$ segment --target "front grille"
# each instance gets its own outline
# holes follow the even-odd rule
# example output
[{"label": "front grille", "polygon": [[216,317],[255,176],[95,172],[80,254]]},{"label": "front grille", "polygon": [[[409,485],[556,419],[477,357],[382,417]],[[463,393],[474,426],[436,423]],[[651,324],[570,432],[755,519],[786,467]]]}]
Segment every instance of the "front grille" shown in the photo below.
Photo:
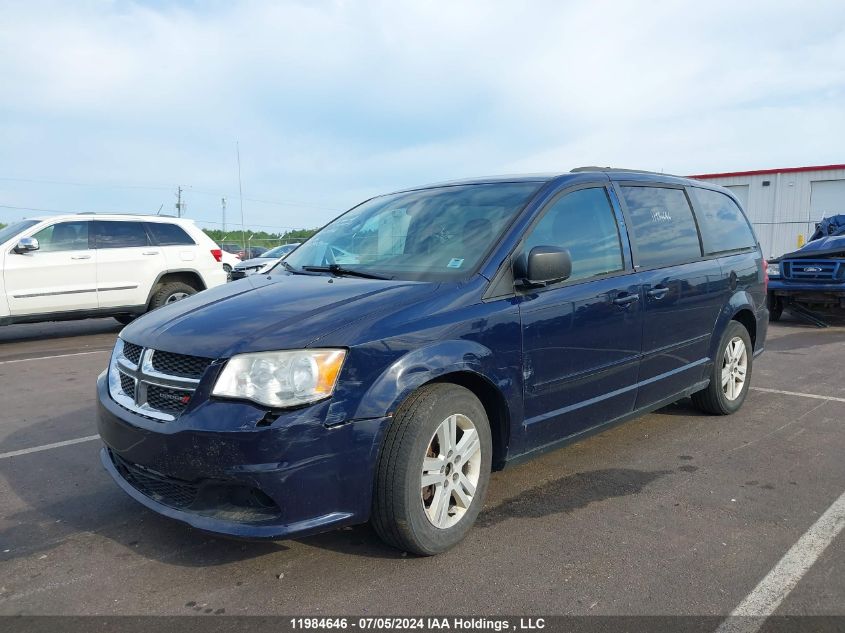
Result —
[{"label": "front grille", "polygon": [[114,453],[110,453],[115,466],[123,478],[132,486],[146,496],[162,504],[179,509],[186,508],[192,505],[197,498],[198,486],[185,482],[172,479],[148,470],[124,460]]},{"label": "front grille", "polygon": [[185,409],[190,400],[192,393],[191,391],[167,388],[157,385],[149,384],[146,391],[147,397],[147,404],[155,410],[162,411],[177,416]]},{"label": "front grille", "polygon": [[113,399],[121,406],[141,416],[160,422],[172,422],[185,411],[206,370],[213,363],[214,359],[157,350],[121,341],[122,352],[113,358],[110,368],[110,391]]},{"label": "front grille", "polygon": [[119,372],[120,383],[122,391],[128,396],[134,399],[135,397],[135,380],[131,377],[122,372]]},{"label": "front grille", "polygon": [[845,266],[840,262],[836,260],[818,260],[799,259],[795,260],[787,260],[782,263],[782,273],[785,278],[798,281],[829,281],[837,279],[842,279],[845,274]]},{"label": "front grille", "polygon": [[123,346],[123,356],[132,363],[137,366],[139,364],[142,351],[143,348],[141,346],[130,343],[124,341]]},{"label": "front grille", "polygon": [[213,361],[213,359],[161,351],[155,351],[152,356],[152,365],[155,370],[162,373],[198,379],[200,378],[206,369]]}]

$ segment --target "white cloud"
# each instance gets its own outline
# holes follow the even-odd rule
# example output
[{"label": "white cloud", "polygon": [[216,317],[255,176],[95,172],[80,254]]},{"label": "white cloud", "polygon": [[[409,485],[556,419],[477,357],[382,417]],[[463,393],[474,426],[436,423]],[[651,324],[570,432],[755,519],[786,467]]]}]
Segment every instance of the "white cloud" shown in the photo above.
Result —
[{"label": "white cloud", "polygon": [[[380,2],[264,2],[158,5],[117,2],[4,4],[0,10],[0,82],[6,94],[0,104],[0,176],[99,183],[191,184],[196,190],[235,193],[234,140],[241,141],[246,192],[257,198],[311,202],[324,207],[345,207],[372,193],[414,183],[495,172],[564,170],[579,164],[617,164],[682,173],[841,161],[845,114],[845,5],[830,1],[801,6],[775,2],[657,2]],[[168,192],[4,184],[1,203],[53,208],[154,208],[171,201]],[[333,212],[249,203],[248,219],[260,224],[311,225],[327,220]],[[198,215],[216,217],[217,197],[197,194],[188,202]]]}]

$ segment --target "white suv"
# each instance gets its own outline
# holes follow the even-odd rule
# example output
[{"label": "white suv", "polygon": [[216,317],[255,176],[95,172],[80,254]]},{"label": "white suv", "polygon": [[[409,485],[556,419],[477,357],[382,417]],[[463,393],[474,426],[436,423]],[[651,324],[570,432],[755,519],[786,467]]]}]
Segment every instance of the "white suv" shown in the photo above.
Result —
[{"label": "white suv", "polygon": [[221,264],[222,250],[190,220],[158,216],[81,214],[28,219],[0,229],[0,324],[74,319],[101,316],[112,316],[122,323],[127,323],[140,314],[225,282],[226,276]]}]

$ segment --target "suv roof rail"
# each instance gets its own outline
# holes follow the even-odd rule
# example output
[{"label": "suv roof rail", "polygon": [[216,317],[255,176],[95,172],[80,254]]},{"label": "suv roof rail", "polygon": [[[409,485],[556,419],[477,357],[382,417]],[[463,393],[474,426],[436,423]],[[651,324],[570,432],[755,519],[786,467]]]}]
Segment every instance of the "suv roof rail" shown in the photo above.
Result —
[{"label": "suv roof rail", "polygon": [[105,211],[105,212],[84,211],[80,212],[77,212],[77,215],[106,215],[129,216],[154,217],[163,217],[177,219],[189,219],[187,218],[178,218],[171,214],[136,213],[118,212]]},{"label": "suv roof rail", "polygon": [[633,173],[648,174],[662,176],[669,176],[683,178],[683,176],[677,176],[677,175],[659,172],[635,169],[619,168],[595,166],[582,166],[570,170],[570,173],[589,172],[599,171],[603,172],[622,173]]}]

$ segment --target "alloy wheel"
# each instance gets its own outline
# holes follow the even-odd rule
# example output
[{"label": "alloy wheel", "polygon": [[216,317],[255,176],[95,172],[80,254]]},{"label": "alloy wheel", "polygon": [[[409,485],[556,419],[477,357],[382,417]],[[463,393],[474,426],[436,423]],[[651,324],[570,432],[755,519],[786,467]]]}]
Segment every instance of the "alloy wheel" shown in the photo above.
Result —
[{"label": "alloy wheel", "polygon": [[739,397],[745,385],[748,367],[748,355],[746,346],[741,337],[733,337],[727,344],[723,358],[721,378],[723,393],[728,400],[733,401]]},{"label": "alloy wheel", "polygon": [[470,418],[461,414],[453,414],[441,422],[429,441],[421,470],[421,499],[425,513],[431,524],[440,529],[447,529],[458,523],[472,503],[479,480],[482,454],[478,431]]}]

